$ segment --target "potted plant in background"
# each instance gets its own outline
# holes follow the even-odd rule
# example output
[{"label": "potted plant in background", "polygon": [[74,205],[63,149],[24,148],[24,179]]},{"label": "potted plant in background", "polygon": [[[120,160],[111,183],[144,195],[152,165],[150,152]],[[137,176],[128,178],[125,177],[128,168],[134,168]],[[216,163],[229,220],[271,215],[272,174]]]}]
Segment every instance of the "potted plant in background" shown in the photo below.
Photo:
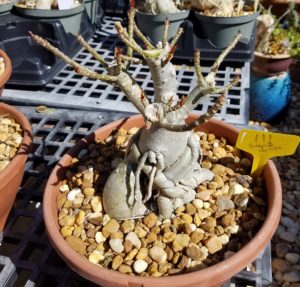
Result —
[{"label": "potted plant in background", "polygon": [[[88,279],[103,286],[168,286],[219,286],[255,259],[272,237],[279,220],[281,208],[281,198],[280,181],[274,165],[270,161],[264,171],[267,196],[264,191],[262,178],[252,179],[247,173],[252,162],[233,146],[238,134],[236,129],[217,120],[209,120],[222,106],[226,100],[226,91],[239,82],[234,78],[229,85],[219,89],[215,87],[215,75],[222,61],[238,41],[241,35],[237,35],[216,60],[205,79],[201,72],[199,51],[195,52],[194,62],[198,83],[185,99],[177,98],[177,87],[176,70],[170,61],[173,55],[180,29],[171,42],[167,42],[168,22],[165,23],[161,44],[155,47],[140,31],[134,23],[134,7],[130,7],[128,31],[117,21],[116,27],[120,37],[127,47],[127,53],[123,54],[121,48],[116,48],[113,64],[109,64],[79,36],[79,41],[92,53],[107,70],[107,74],[99,74],[80,65],[66,56],[44,39],[32,34],[33,39],[68,63],[82,75],[114,84],[120,88],[141,114],[109,124],[78,143],[69,153],[65,155],[52,172],[46,187],[43,206],[46,227],[50,240],[58,252],[72,268]],[[155,92],[153,104],[149,102],[147,95],[127,71],[130,63],[143,63],[150,68]],[[212,93],[222,94],[204,116],[189,115],[190,111]],[[240,222],[244,231],[231,244],[231,252],[223,254],[221,249],[230,242],[229,234],[238,232]],[[199,162],[201,137],[204,160],[201,167]],[[134,34],[141,39],[146,48],[141,47],[133,38]],[[202,125],[202,132],[193,132],[193,128]],[[261,224],[261,228],[255,235],[251,232]],[[263,193],[267,198],[268,212],[264,214],[266,203]],[[127,149],[124,159],[120,158],[123,149]],[[242,249],[243,240],[249,243]],[[133,51],[142,58],[133,57]],[[249,241],[251,233],[254,237]]]},{"label": "potted plant in background", "polygon": [[2,15],[9,14],[13,6],[13,0],[1,0],[0,3],[0,16]]},{"label": "potted plant in background", "polygon": [[175,36],[178,29],[185,19],[187,19],[189,15],[189,6],[183,1],[165,0],[167,1],[151,0],[146,0],[144,1],[140,1],[137,6],[136,16],[137,22],[138,27],[140,28],[144,35],[148,36],[152,43],[158,43],[161,39],[161,35],[163,34],[164,26],[166,19],[169,21],[168,40],[169,40]]},{"label": "potted plant in background", "polygon": [[[32,140],[31,127],[26,117],[19,111],[13,107],[0,102],[0,233],[3,229],[7,218],[12,207],[24,173],[25,163],[27,159]],[[11,63],[6,54],[0,49],[0,87],[1,91],[8,80],[12,70]]]},{"label": "potted plant in background", "polygon": [[[273,121],[279,119],[284,113],[287,108],[291,98],[291,86],[289,70],[291,64],[300,56],[300,34],[297,29],[298,23],[297,14],[293,14],[293,6],[291,6],[284,14],[277,18],[271,13],[271,9],[265,11],[258,17],[257,32],[257,36],[254,61],[251,65],[252,72],[251,77],[250,102],[250,110],[253,119],[264,121]],[[293,16],[293,21],[290,20],[290,16]]]},{"label": "potted plant in background", "polygon": [[255,26],[255,21],[259,14],[257,11],[257,2],[256,0],[254,6],[245,5],[245,1],[240,1],[228,0],[224,1],[216,0],[211,1],[193,0],[191,2],[191,7],[194,11],[194,30],[196,34],[202,38],[207,38],[216,48],[223,48],[227,46],[238,32],[242,32],[242,37],[240,41],[247,44],[250,42]]},{"label": "potted plant in background", "polygon": [[79,33],[80,29],[80,25],[83,11],[85,7],[82,1],[75,0],[71,2],[44,0],[28,1],[24,0],[20,0],[14,5],[17,12],[21,15],[26,18],[34,19],[40,21],[46,21],[59,20],[64,28],[66,33],[70,33],[75,36]]},{"label": "potted plant in background", "polygon": [[5,83],[7,82],[11,75],[12,71],[12,67],[11,62],[8,56],[4,51],[0,49],[0,87],[0,97],[2,94],[2,92],[4,88]]}]

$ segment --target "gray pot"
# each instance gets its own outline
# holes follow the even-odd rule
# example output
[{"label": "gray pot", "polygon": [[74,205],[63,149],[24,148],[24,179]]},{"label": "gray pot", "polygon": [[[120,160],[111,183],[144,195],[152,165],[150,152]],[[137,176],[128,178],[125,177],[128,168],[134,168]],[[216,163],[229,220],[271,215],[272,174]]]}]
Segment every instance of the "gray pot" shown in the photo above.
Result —
[{"label": "gray pot", "polygon": [[82,17],[82,13],[84,9],[84,5],[83,4],[79,6],[71,9],[63,10],[58,10],[54,9],[50,10],[42,9],[33,9],[21,8],[15,5],[16,11],[24,17],[46,22],[54,20],[59,20],[64,28],[65,32],[73,34],[75,36],[77,36],[80,30],[81,19]]},{"label": "gray pot", "polygon": [[90,19],[92,24],[95,24],[96,22],[97,11],[98,5],[98,0],[85,0],[84,4],[89,18]]},{"label": "gray pot", "polygon": [[250,41],[259,12],[254,13],[250,15],[233,17],[220,17],[206,16],[199,13],[195,12],[194,27],[198,30],[196,34],[208,39],[215,47],[219,48],[223,48],[227,47],[234,37],[239,31],[242,33],[242,37],[239,41],[248,44]]},{"label": "gray pot", "polygon": [[13,6],[13,1],[11,2],[6,4],[0,5],[0,15],[2,15],[9,14]]},{"label": "gray pot", "polygon": [[182,23],[189,15],[189,10],[183,12],[164,14],[154,15],[149,13],[145,13],[137,11],[136,14],[137,24],[141,31],[155,44],[162,40],[164,25],[165,20],[168,19],[170,23],[168,34],[168,40],[174,37],[177,31]]}]

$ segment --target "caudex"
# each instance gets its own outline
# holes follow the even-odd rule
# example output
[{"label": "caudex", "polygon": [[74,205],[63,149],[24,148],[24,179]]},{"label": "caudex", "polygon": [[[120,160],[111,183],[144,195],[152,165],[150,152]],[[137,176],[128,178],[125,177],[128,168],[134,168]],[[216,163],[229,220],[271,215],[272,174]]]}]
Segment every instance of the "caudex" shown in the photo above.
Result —
[{"label": "caudex", "polygon": [[[131,1],[130,9],[128,13],[128,28],[124,28],[120,22],[116,22],[115,26],[120,38],[127,47],[125,54],[120,47],[115,48],[114,60],[109,64],[79,35],[78,40],[86,50],[92,54],[106,70],[108,74],[100,74],[80,65],[65,55],[47,41],[36,35],[30,34],[36,42],[52,52],[71,66],[82,76],[109,83],[121,89],[127,97],[142,115],[145,121],[145,127],[139,130],[129,145],[124,159],[110,175],[103,190],[103,205],[106,212],[111,218],[122,219],[141,217],[149,212],[150,206],[157,208],[161,218],[170,218],[176,208],[192,201],[195,197],[195,189],[201,182],[212,179],[214,175],[211,171],[200,167],[201,153],[200,143],[194,135],[193,129],[209,120],[222,106],[226,100],[226,94],[228,90],[238,83],[239,79],[235,78],[229,85],[221,88],[216,88],[216,73],[221,63],[239,40],[241,35],[236,35],[232,42],[219,56],[215,61],[206,77],[202,75],[200,64],[200,53],[197,49],[194,54],[194,65],[197,78],[197,84],[185,98],[178,99],[177,91],[178,83],[174,65],[170,62],[176,49],[176,44],[183,31],[180,27],[175,37],[168,43],[167,38],[169,22],[165,20],[164,31],[162,41],[154,45],[141,33],[134,20],[135,16],[134,1]],[[128,72],[128,68],[131,63],[140,63],[149,67],[153,81],[154,91],[154,101],[150,103],[146,93]],[[198,104],[207,98],[211,94],[221,94],[211,108],[205,113],[192,122],[186,123],[185,119]],[[142,188],[141,177],[148,177],[148,184],[147,188]],[[136,42],[134,36],[140,39],[143,44],[144,48]],[[139,57],[132,56],[134,51]]]}]

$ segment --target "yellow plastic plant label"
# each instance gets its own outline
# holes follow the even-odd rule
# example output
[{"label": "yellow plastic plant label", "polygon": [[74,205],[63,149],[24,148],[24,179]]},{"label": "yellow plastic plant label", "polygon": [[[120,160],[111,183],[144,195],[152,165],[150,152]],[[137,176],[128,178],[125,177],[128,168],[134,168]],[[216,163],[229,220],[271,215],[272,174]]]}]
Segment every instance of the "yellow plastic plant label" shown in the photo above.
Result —
[{"label": "yellow plastic plant label", "polygon": [[252,176],[257,176],[261,174],[265,165],[270,158],[278,156],[282,156],[291,155],[295,152],[300,140],[299,136],[261,131],[244,129],[240,131],[237,141],[236,147],[253,155],[253,161],[251,173]]}]

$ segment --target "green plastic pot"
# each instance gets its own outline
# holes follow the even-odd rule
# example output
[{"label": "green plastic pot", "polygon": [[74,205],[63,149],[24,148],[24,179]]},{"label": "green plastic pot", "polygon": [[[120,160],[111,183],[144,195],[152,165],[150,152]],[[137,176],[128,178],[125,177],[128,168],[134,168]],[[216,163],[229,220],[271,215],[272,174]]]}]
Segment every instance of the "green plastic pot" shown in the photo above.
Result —
[{"label": "green plastic pot", "polygon": [[155,44],[162,40],[163,33],[164,29],[164,23],[167,18],[170,24],[168,32],[168,40],[174,37],[177,31],[182,23],[189,15],[189,10],[181,12],[165,14],[153,15],[153,14],[141,12],[137,11],[136,14],[137,24],[141,31]]},{"label": "green plastic pot", "polygon": [[63,10],[58,10],[54,9],[50,10],[40,9],[33,9],[23,8],[15,6],[17,12],[21,15],[26,18],[30,18],[35,20],[48,22],[47,21],[59,20],[64,28],[65,32],[73,34],[75,36],[77,36],[80,30],[81,19],[82,17],[82,13],[84,9],[84,5],[83,4],[79,6],[71,9]]},{"label": "green plastic pot", "polygon": [[206,16],[199,13],[195,11],[195,17],[194,21],[196,21],[194,28],[199,29],[197,34],[203,36],[203,38],[207,38],[215,47],[222,49],[227,47],[239,31],[242,33],[242,37],[239,41],[247,44],[251,41],[251,37],[253,32],[257,17],[259,16],[259,12],[254,13],[249,15],[232,17],[220,17]]},{"label": "green plastic pot", "polygon": [[9,14],[13,6],[13,0],[12,2],[5,4],[0,5],[0,16],[2,15]]}]

